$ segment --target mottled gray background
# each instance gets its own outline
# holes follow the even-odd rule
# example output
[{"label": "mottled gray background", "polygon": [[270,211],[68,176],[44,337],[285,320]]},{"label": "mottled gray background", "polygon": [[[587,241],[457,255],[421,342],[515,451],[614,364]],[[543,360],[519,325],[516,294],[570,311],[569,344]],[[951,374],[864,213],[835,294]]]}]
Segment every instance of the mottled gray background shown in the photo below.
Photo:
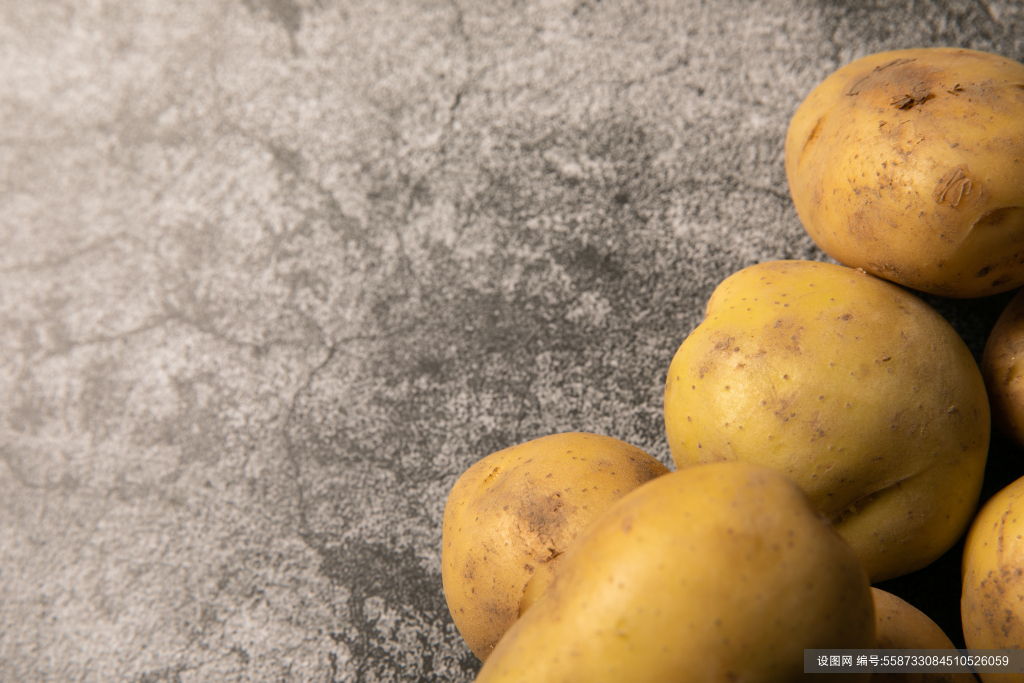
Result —
[{"label": "mottled gray background", "polygon": [[[410,0],[1,0],[0,5],[0,681],[471,681],[478,666],[447,617],[439,573],[441,515],[448,490],[465,467],[494,450],[561,430],[587,430],[619,437],[668,462],[661,412],[664,375],[676,347],[701,318],[705,299],[722,277],[762,259],[825,258],[804,234],[789,198],[783,170],[783,139],[790,116],[812,87],[842,63],[885,48],[961,45],[1024,59],[1024,10],[1013,0],[839,1]],[[939,570],[896,585],[950,629],[958,629],[955,552]],[[977,352],[1007,296],[979,302],[937,302]],[[1004,479],[1019,472],[1019,455],[996,438]]]}]

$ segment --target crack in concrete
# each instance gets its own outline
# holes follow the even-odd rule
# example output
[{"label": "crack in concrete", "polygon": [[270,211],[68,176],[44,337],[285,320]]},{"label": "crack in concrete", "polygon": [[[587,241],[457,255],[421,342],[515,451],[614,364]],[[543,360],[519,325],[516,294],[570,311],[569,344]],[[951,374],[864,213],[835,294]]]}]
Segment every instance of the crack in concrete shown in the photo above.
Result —
[{"label": "crack in concrete", "polygon": [[299,397],[308,391],[321,372],[331,363],[338,349],[338,345],[333,344],[327,348],[327,352],[323,360],[310,370],[304,383],[293,393],[287,410],[282,421],[281,435],[285,448],[285,456],[292,468],[292,480],[295,492],[298,512],[299,536],[303,542],[318,552],[322,552],[327,540],[319,538],[317,534],[313,532],[306,513],[306,506],[304,492],[302,466],[290,433],[290,428],[294,420],[298,407]]},{"label": "crack in concrete", "polygon": [[126,231],[119,231],[113,234],[96,239],[84,246],[76,249],[37,261],[20,263],[0,268],[0,274],[10,274],[20,272],[38,272],[58,269],[78,259],[102,250],[116,243],[125,239],[127,235]]}]

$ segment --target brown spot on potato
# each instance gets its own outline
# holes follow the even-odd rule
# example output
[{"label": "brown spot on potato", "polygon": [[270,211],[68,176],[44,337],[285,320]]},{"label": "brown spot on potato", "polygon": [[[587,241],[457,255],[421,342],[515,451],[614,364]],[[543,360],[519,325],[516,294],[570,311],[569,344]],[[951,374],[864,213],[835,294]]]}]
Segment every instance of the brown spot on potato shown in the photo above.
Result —
[{"label": "brown spot on potato", "polygon": [[935,199],[938,204],[948,201],[950,207],[955,208],[959,205],[964,195],[969,194],[973,186],[972,181],[961,167],[956,167],[945,174],[941,177],[935,192]]},{"label": "brown spot on potato", "polygon": [[919,82],[910,89],[910,92],[894,97],[890,103],[894,107],[905,110],[921,104],[935,97],[930,88],[923,82]]},{"label": "brown spot on potato", "polygon": [[720,341],[715,344],[714,349],[720,351],[726,351],[731,346],[734,339],[733,337],[730,337],[724,341]]},{"label": "brown spot on potato", "polygon": [[500,466],[496,466],[484,480],[483,483],[485,485],[490,483],[501,473],[502,469]]},{"label": "brown spot on potato", "polygon": [[565,542],[563,536],[568,525],[566,519],[572,510],[567,509],[558,492],[544,498],[527,498],[522,500],[518,512],[519,524],[519,532],[523,539],[531,550],[530,555],[542,559]]}]

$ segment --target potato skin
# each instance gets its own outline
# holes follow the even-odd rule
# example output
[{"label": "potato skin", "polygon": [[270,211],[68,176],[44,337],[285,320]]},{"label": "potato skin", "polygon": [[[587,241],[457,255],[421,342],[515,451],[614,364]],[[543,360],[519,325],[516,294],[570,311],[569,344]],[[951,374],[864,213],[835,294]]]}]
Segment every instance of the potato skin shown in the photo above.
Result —
[{"label": "potato skin", "polygon": [[[946,634],[932,619],[909,603],[891,593],[872,587],[876,618],[876,647],[882,649],[921,649],[956,650],[955,646]],[[925,673],[912,672],[908,673],[873,673],[870,683],[977,683],[975,676],[966,672],[948,673],[932,672]]]},{"label": "potato skin", "polygon": [[442,528],[442,579],[446,600],[457,628],[475,655],[484,661],[504,633],[543,592],[554,577],[563,554],[583,529],[618,499],[639,486],[669,471],[662,463],[639,449],[611,437],[586,433],[564,433],[543,437],[493,453],[474,464],[457,480],[447,500]]},{"label": "potato skin", "polygon": [[678,468],[726,460],[742,460],[767,465],[794,478],[860,555],[874,583],[924,567],[952,546],[966,529],[977,504],[989,441],[990,415],[984,384],[973,357],[953,328],[925,302],[889,282],[843,266],[808,261],[776,261],[749,267],[725,279],[710,297],[705,320],[683,341],[670,366],[665,391],[665,423],[673,458]]},{"label": "potato skin", "polygon": [[1001,314],[990,333],[983,354],[981,368],[988,391],[994,425],[1019,446],[1024,447],[1024,365],[1018,361],[1024,360],[1024,290],[1020,290],[1014,297]]},{"label": "potato skin", "polygon": [[791,120],[785,144],[785,165],[792,198],[803,225],[820,248],[840,262],[919,290],[951,297],[975,297],[1007,291],[1024,284],[1024,64],[993,54],[952,47],[887,51],[856,60],[832,73],[808,95]]},{"label": "potato skin", "polygon": [[[874,614],[868,579],[855,554],[817,514],[805,496],[791,480],[771,470],[746,463],[723,463],[669,473],[633,491],[595,521],[566,553],[562,567],[547,593],[511,628],[482,668],[476,683],[561,683],[573,681],[651,683],[782,682],[827,679],[803,673],[803,648],[870,648],[874,641]],[[844,675],[843,681],[867,680],[868,672]]]},{"label": "potato skin", "polygon": [[[970,649],[1024,648],[1024,477],[1001,490],[982,507],[972,524],[965,543],[962,568],[963,583],[961,601],[961,617],[966,645]],[[1021,681],[1021,674],[980,672],[979,676],[986,683]]]}]

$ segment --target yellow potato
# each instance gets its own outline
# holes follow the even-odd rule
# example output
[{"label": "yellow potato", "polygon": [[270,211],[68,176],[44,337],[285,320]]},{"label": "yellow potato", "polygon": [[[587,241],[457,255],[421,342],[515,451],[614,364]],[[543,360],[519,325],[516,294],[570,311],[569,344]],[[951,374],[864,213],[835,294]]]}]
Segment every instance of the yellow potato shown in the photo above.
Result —
[{"label": "yellow potato", "polygon": [[[876,618],[876,647],[882,649],[907,649],[956,650],[955,646],[943,630],[925,614],[899,597],[876,588],[872,588]],[[870,683],[977,683],[977,679],[970,673],[911,672],[907,673],[873,673]]]},{"label": "yellow potato", "polygon": [[[871,648],[874,642],[874,613],[868,579],[853,550],[819,517],[803,492],[789,479],[769,469],[744,463],[723,463],[669,473],[628,494],[588,528],[567,552],[558,574],[545,595],[509,630],[480,671],[477,683],[561,683],[566,681],[652,683],[779,682],[829,679],[802,673],[804,648]],[[845,675],[843,681],[866,681],[870,673]]]},{"label": "yellow potato", "polygon": [[860,555],[874,583],[924,567],[952,546],[967,528],[977,503],[989,442],[990,414],[981,374],[967,347],[949,324],[926,303],[893,284],[844,266],[806,261],[778,261],[749,267],[724,280],[709,299],[706,318],[681,345],[670,365],[665,392],[665,423],[672,455],[679,468],[725,460],[744,460],[769,466],[792,477]]},{"label": "yellow potato", "polygon": [[1006,291],[1024,285],[1024,65],[994,54],[954,48],[929,48],[892,51],[871,55],[838,69],[812,91],[797,110],[789,126],[785,146],[786,172],[794,204],[807,232],[824,251],[841,262],[916,289],[951,297],[974,297]]},{"label": "yellow potato", "polygon": [[1024,365],[1020,361],[1024,360],[1024,289],[1014,297],[998,319],[989,336],[983,355],[981,368],[989,394],[993,420],[996,427],[1020,446],[1024,446]]},{"label": "yellow potato", "polygon": [[[1024,477],[1000,491],[985,504],[974,520],[966,539],[962,568],[963,583],[961,601],[961,616],[966,644],[969,649],[1024,648]],[[985,683],[1020,682],[1024,677],[1021,673],[983,673],[978,674]]]},{"label": "yellow potato", "polygon": [[669,472],[660,462],[639,449],[611,437],[585,433],[564,433],[536,439],[489,455],[470,467],[456,482],[447,500],[442,529],[442,577],[445,596],[454,622],[470,648],[483,661],[504,633],[542,593],[555,575],[562,556],[582,530],[614,502],[647,481]]}]

